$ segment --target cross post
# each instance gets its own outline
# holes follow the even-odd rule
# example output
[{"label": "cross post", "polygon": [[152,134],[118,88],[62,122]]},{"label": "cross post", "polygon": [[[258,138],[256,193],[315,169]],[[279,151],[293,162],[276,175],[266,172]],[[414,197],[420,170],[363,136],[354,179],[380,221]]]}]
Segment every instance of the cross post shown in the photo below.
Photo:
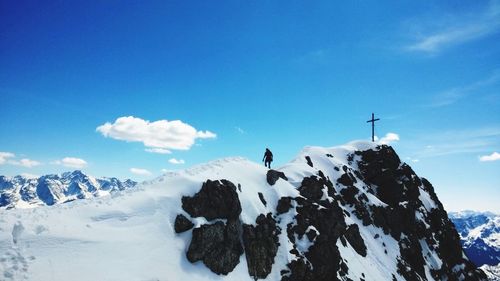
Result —
[{"label": "cross post", "polygon": [[381,120],[378,118],[375,119],[374,117],[374,113],[372,113],[372,117],[371,120],[368,120],[367,123],[370,123],[371,121],[372,125],[372,142],[374,142],[374,125],[375,121]]}]

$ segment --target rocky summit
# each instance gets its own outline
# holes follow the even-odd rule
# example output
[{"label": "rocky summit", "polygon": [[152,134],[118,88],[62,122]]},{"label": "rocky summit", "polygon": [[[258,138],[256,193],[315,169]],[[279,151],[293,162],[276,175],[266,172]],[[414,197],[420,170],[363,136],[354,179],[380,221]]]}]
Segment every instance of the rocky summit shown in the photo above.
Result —
[{"label": "rocky summit", "polygon": [[[430,182],[417,176],[410,166],[402,162],[391,146],[378,145],[365,149],[355,149],[351,152],[316,148],[308,148],[299,159],[279,171],[269,169],[266,174],[267,186],[262,186],[263,190],[271,188],[278,180],[289,181],[299,193],[292,197],[288,196],[277,198],[276,209],[259,215],[252,224],[243,223],[239,217],[241,210],[236,184],[224,179],[217,181],[207,180],[193,197],[182,197],[182,208],[193,218],[204,217],[208,222],[193,229],[191,241],[186,255],[190,262],[201,260],[215,274],[228,275],[238,263],[239,255],[245,254],[249,275],[256,279],[267,278],[276,262],[279,247],[287,248],[286,265],[281,265],[280,280],[385,280],[374,274],[371,268],[364,267],[367,263],[380,265],[387,272],[378,272],[393,280],[486,280],[485,274],[470,262],[462,250],[456,229],[449,219]],[[264,196],[259,192],[260,201],[265,205]],[[281,232],[286,236],[279,239]]]},{"label": "rocky summit", "polygon": [[[291,162],[273,170],[242,158],[225,158],[183,170],[170,172],[154,180],[140,184],[122,196],[109,196],[91,200],[79,200],[45,208],[3,210],[0,227],[0,247],[5,253],[0,259],[0,266],[6,280],[30,279],[35,280],[218,280],[280,280],[284,281],[335,280],[486,280],[486,275],[472,263],[461,248],[460,237],[438,198],[438,193],[429,181],[417,175],[408,164],[402,162],[391,146],[368,142],[353,142],[339,147],[306,147]],[[101,262],[89,262],[89,257],[100,257]],[[47,269],[57,265],[57,271]]]}]

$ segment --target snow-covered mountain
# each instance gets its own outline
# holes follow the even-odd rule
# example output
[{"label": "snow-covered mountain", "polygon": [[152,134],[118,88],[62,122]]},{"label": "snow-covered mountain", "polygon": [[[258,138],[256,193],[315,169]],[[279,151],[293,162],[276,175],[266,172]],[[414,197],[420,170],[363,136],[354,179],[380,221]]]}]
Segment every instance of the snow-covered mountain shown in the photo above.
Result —
[{"label": "snow-covered mountain", "polygon": [[343,146],[329,148],[307,147],[292,161],[277,170],[269,170],[263,166],[241,158],[226,158],[177,172],[172,172],[111,196],[80,200],[48,207],[3,210],[0,214],[0,270],[5,280],[247,280],[393,280],[486,280],[486,275],[467,259],[461,247],[459,236],[438,199],[433,187],[426,179],[418,177],[408,165],[402,162],[390,146],[366,142],[354,142]]},{"label": "snow-covered mountain", "polygon": [[72,172],[67,172],[60,175],[55,174],[42,176],[37,178],[33,177],[20,176],[10,177],[0,176],[0,208],[24,208],[45,205],[51,205],[68,202],[73,200],[101,196],[114,192],[134,187],[137,183],[131,180],[121,181],[116,178],[95,178],[85,174],[82,171],[76,170]]},{"label": "snow-covered mountain", "polygon": [[487,276],[489,281],[500,281],[500,264],[498,264],[494,266],[485,264],[479,268],[485,272]]},{"label": "snow-covered mountain", "polygon": [[460,235],[463,247],[467,255],[477,266],[488,265],[494,266],[500,264],[500,215],[488,212],[462,211],[464,212],[450,212],[449,217],[455,225]]}]

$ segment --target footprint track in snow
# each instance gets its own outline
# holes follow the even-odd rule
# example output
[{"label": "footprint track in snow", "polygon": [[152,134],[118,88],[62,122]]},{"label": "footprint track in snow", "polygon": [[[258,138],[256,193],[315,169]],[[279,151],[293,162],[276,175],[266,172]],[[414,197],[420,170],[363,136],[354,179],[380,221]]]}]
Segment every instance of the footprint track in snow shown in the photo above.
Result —
[{"label": "footprint track in snow", "polygon": [[0,257],[0,280],[10,281],[11,280],[28,280],[28,260],[33,260],[36,258],[34,256],[30,256],[27,260],[22,253],[22,250],[19,246],[19,242],[22,234],[24,230],[24,227],[21,222],[17,222],[12,229],[11,236],[12,234],[12,246],[3,253]]}]

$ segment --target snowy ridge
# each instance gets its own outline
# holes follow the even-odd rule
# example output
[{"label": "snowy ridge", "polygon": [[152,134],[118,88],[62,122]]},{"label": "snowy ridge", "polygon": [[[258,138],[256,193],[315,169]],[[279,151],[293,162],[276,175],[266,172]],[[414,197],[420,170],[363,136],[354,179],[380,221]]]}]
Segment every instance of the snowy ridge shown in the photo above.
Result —
[{"label": "snowy ridge", "polygon": [[5,280],[69,280],[116,280],[433,280],[485,280],[486,276],[464,257],[457,235],[430,184],[416,175],[409,166],[401,162],[391,147],[367,142],[355,142],[342,146],[329,148],[305,147],[293,161],[274,171],[242,158],[225,158],[178,172],[171,172],[113,196],[92,198],[43,208],[3,210],[0,219],[0,270]]},{"label": "snowy ridge", "polygon": [[78,199],[104,196],[114,192],[126,189],[133,188],[137,183],[131,180],[121,181],[116,178],[95,178],[86,174],[78,170],[71,172],[66,172],[59,175],[47,175],[39,177],[26,177],[21,175],[13,177],[0,176],[0,208],[29,208],[46,205],[51,205],[63,203]]},{"label": "snowy ridge", "polygon": [[480,267],[486,274],[488,276],[488,280],[493,281],[500,281],[500,264],[498,264],[494,266],[492,265],[484,265]]},{"label": "snowy ridge", "polygon": [[449,215],[456,227],[460,235],[463,247],[467,255],[477,266],[488,265],[494,266],[500,264],[500,215],[489,212],[484,212],[465,211],[461,212],[450,212]]}]

